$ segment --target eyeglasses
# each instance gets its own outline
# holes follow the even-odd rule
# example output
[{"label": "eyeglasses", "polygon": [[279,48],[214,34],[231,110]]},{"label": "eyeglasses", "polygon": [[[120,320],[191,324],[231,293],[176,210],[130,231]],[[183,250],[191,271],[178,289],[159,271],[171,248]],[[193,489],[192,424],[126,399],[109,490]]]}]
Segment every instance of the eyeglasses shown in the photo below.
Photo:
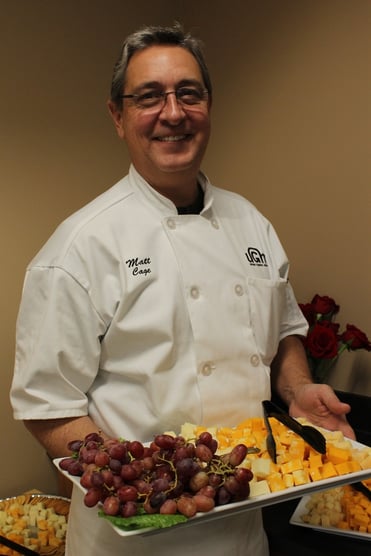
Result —
[{"label": "eyeglasses", "polygon": [[178,87],[180,88],[170,91],[147,91],[143,93],[135,94],[124,94],[119,97],[123,99],[132,99],[134,103],[138,108],[145,109],[154,109],[160,111],[165,105],[169,94],[174,94],[179,105],[189,110],[196,109],[198,106],[206,101],[208,97],[208,90],[195,87]]}]

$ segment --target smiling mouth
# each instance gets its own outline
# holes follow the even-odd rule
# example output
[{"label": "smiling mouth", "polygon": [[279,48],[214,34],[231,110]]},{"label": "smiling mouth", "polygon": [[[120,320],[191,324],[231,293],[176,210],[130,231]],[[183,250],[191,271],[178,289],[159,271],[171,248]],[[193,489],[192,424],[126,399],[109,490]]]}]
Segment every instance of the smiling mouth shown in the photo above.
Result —
[{"label": "smiling mouth", "polygon": [[177,142],[185,140],[192,136],[183,133],[182,135],[176,135],[166,136],[160,137],[160,136],[153,138],[157,141],[164,142]]}]

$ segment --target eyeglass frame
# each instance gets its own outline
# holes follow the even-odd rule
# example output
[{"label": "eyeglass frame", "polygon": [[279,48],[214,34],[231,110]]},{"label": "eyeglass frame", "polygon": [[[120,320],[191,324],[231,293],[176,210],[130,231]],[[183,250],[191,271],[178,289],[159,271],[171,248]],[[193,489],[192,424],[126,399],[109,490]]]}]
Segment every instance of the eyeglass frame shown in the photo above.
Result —
[{"label": "eyeglass frame", "polygon": [[[186,109],[192,109],[191,106],[196,106],[200,104],[208,98],[209,92],[206,88],[200,90],[199,92],[203,94],[203,97],[198,101],[193,104],[188,104],[183,101],[178,97],[177,93],[183,89],[186,89],[190,87],[184,86],[179,87],[176,89],[168,91],[163,91],[156,93],[159,99],[159,103],[152,106],[142,106],[139,104],[135,104],[140,108],[144,110],[149,109],[155,109],[162,110],[166,104],[167,98],[169,94],[174,94],[179,105]],[[134,100],[146,93],[133,93],[131,94],[121,94],[120,97],[122,99],[133,99],[135,103],[138,101]]]}]

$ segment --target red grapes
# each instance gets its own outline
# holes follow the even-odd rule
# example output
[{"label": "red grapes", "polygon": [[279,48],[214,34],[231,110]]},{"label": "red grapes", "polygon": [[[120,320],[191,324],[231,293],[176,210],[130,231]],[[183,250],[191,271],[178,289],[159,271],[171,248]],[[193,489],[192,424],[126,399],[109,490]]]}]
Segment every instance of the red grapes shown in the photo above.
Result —
[{"label": "red grapes", "polygon": [[192,517],[198,512],[208,512],[216,506],[246,499],[249,495],[252,473],[249,469],[238,467],[245,458],[247,450],[243,444],[234,447],[230,453],[221,456],[217,455],[217,442],[209,432],[202,432],[194,443],[186,441],[183,437],[164,434],[157,434],[148,447],[137,441],[125,441],[112,438],[105,440],[97,433],[90,433],[82,440],[73,440],[67,445],[73,455],[60,460],[60,468],[72,475],[79,476],[81,484],[86,490],[84,500],[85,506],[92,507],[100,503],[105,514],[111,516],[129,517],[137,514],[139,507],[147,513],[175,514],[180,513],[187,517]]}]

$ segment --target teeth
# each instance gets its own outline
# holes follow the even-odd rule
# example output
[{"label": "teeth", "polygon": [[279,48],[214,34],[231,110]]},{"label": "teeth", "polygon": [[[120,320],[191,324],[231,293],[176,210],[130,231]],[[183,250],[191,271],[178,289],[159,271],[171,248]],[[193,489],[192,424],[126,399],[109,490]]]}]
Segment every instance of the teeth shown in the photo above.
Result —
[{"label": "teeth", "polygon": [[168,142],[175,141],[179,141],[185,139],[186,136],[184,135],[178,135],[176,136],[170,136],[162,137],[158,137],[158,140]]}]

